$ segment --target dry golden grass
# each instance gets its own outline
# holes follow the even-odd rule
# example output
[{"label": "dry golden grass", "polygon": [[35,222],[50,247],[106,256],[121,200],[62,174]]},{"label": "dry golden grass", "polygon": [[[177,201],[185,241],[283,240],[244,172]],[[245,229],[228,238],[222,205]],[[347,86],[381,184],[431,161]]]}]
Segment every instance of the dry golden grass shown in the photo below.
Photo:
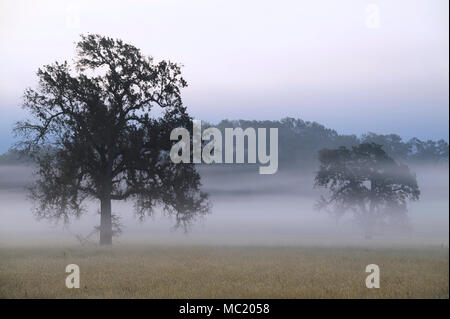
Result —
[{"label": "dry golden grass", "polygon": [[[148,246],[118,246],[107,249],[99,248],[0,248],[0,298],[7,298],[449,298],[449,261],[448,248],[412,248],[302,247],[219,247],[197,246],[192,247]],[[81,289],[69,289],[65,287],[65,266],[71,263],[79,264],[81,272]],[[372,263],[378,264],[381,271],[381,289],[366,289],[365,284],[365,266]]]}]

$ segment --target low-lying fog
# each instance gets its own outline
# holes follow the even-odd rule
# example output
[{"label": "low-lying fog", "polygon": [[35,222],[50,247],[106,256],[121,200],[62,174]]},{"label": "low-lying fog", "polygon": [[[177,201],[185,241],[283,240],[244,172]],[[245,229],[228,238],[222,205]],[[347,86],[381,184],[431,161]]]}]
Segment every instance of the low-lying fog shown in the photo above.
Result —
[{"label": "low-lying fog", "polygon": [[[240,170],[235,167],[222,165],[220,168],[208,166],[201,167],[203,189],[209,193],[213,206],[211,214],[195,223],[187,234],[180,230],[173,230],[174,221],[168,217],[158,214],[141,223],[134,217],[132,202],[113,202],[113,212],[120,215],[124,226],[122,235],[114,240],[118,243],[134,242],[156,244],[254,244],[277,245],[312,244],[399,244],[448,245],[449,233],[449,188],[448,165],[436,167],[430,166],[410,167],[416,172],[421,193],[421,200],[410,205],[410,218],[412,227],[410,231],[402,232],[387,229],[369,241],[364,239],[362,232],[352,221],[350,216],[336,221],[325,213],[314,210],[314,205],[323,189],[313,189],[313,175],[294,171],[280,171],[274,175],[259,175],[257,170]],[[73,221],[70,225],[56,224],[45,220],[37,221],[31,212],[31,204],[28,200],[24,186],[31,181],[31,168],[22,166],[0,166],[0,244],[5,245],[55,243],[78,243],[76,235],[87,236],[99,224],[98,203],[88,203],[89,210],[81,219]],[[91,237],[92,242],[98,242],[98,235]]]}]

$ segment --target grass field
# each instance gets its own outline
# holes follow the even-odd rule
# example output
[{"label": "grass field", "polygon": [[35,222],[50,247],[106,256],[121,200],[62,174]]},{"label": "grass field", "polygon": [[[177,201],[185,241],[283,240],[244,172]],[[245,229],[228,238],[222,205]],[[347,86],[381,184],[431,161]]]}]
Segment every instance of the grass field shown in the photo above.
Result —
[{"label": "grass field", "polygon": [[[420,248],[298,247],[240,247],[186,246],[133,246],[121,245],[110,248],[59,247],[35,248],[18,247],[0,248],[0,298],[7,298],[449,298],[449,248]],[[81,283],[80,289],[69,289],[65,287],[65,266],[72,263],[79,264]],[[380,266],[380,289],[367,289],[365,285],[365,266],[374,263]]]}]

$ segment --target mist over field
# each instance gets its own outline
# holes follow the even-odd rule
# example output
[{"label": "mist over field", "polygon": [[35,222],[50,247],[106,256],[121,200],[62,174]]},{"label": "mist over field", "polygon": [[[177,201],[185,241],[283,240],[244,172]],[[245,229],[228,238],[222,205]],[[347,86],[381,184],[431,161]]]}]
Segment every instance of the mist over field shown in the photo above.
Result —
[{"label": "mist over field", "polygon": [[[387,227],[375,234],[373,240],[365,240],[361,230],[349,215],[337,220],[326,213],[314,209],[315,202],[325,190],[314,187],[314,175],[312,171],[297,169],[281,170],[273,175],[259,175],[257,168],[234,165],[209,165],[203,164],[198,167],[202,177],[203,190],[208,192],[213,206],[210,214],[194,222],[187,233],[180,229],[173,229],[174,220],[162,213],[162,209],[158,209],[154,215],[141,222],[134,216],[133,203],[113,201],[112,211],[121,217],[124,232],[113,240],[115,244],[138,243],[161,244],[280,245],[307,245],[311,244],[326,245],[388,245],[392,244],[411,245],[448,245],[449,231],[449,191],[448,164],[412,165],[411,169],[416,173],[419,186],[421,190],[421,197],[419,201],[411,203],[409,211],[410,225],[405,229]],[[99,223],[99,202],[86,202],[86,212],[81,218],[66,225],[61,221],[57,223],[46,220],[37,220],[31,213],[32,203],[27,198],[25,186],[32,181],[32,166],[20,165],[0,165],[0,241],[1,245],[44,245],[79,244],[77,235],[87,237]],[[98,233],[92,235],[88,240],[93,244],[98,242]]]},{"label": "mist over field", "polygon": [[181,299],[208,298],[449,298],[449,1],[405,0],[294,1],[236,0],[95,1],[5,0],[0,2],[0,113],[0,298],[130,298]]}]

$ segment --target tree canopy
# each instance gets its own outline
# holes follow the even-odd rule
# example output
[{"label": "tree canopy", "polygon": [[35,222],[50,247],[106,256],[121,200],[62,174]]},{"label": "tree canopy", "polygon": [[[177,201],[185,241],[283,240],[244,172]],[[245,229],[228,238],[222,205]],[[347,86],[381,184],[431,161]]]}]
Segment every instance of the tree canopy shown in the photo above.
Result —
[{"label": "tree canopy", "polygon": [[317,155],[320,150],[326,148],[330,149],[342,146],[349,147],[357,146],[363,143],[375,143],[381,145],[384,151],[391,157],[396,160],[400,160],[409,164],[415,163],[444,164],[448,164],[449,146],[447,142],[441,139],[436,141],[430,140],[424,141],[417,138],[413,138],[409,140],[405,140],[397,134],[378,134],[370,132],[361,136],[340,134],[335,130],[328,128],[321,124],[300,119],[289,118],[285,118],[278,121],[272,120],[259,121],[255,120],[223,120],[219,123],[213,126],[223,130],[227,127],[241,127],[244,129],[248,127],[259,128],[271,127],[278,128],[279,134],[279,155],[280,169],[289,168],[298,168],[315,169],[318,159]]},{"label": "tree canopy", "polygon": [[407,205],[408,200],[419,200],[420,192],[415,176],[406,165],[398,163],[386,154],[380,145],[373,143],[365,143],[351,148],[341,147],[337,149],[323,149],[319,153],[320,168],[315,178],[316,186],[327,188],[329,192],[328,196],[322,196],[317,205],[318,209],[325,209],[338,217],[348,212],[353,213],[356,220],[363,228],[367,237],[371,237],[378,226],[389,220],[402,223],[406,221]]},{"label": "tree canopy", "polygon": [[[16,148],[35,156],[38,164],[37,179],[30,189],[36,204],[35,214],[39,217],[69,220],[70,216],[80,216],[84,210],[82,203],[86,199],[99,199],[101,204],[100,244],[110,244],[113,231],[113,218],[111,210],[111,200],[134,200],[137,215],[142,219],[159,205],[167,212],[175,216],[177,226],[187,226],[197,216],[208,212],[209,206],[206,194],[200,191],[200,177],[192,164],[176,165],[170,161],[169,154],[172,143],[169,137],[172,129],[178,127],[191,127],[192,120],[182,102],[181,91],[187,84],[181,75],[181,69],[178,64],[168,61],[154,62],[152,58],[142,54],[139,49],[120,40],[102,36],[89,34],[82,36],[76,47],[76,57],[73,64],[66,62],[49,64],[38,70],[39,85],[37,89],[26,89],[24,96],[24,107],[31,115],[30,119],[17,123],[15,132],[23,138]],[[49,148],[50,152],[42,152],[42,148]]]}]

